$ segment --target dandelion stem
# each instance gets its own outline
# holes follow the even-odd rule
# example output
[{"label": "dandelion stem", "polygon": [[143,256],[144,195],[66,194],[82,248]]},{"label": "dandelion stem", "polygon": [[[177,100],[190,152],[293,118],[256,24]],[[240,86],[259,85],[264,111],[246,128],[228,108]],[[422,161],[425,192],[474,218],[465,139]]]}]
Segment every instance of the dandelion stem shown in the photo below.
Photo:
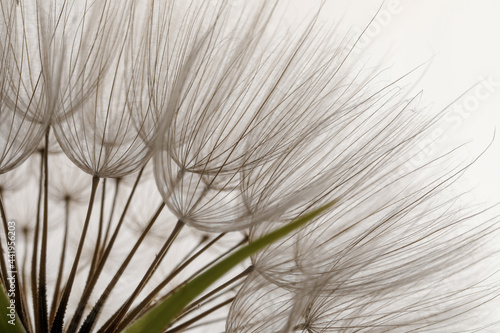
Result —
[{"label": "dandelion stem", "polygon": [[40,318],[40,328],[42,332],[48,332],[48,321],[47,296],[46,283],[46,270],[47,248],[48,226],[48,149],[50,128],[48,128],[45,134],[45,145],[43,162],[44,164],[44,170],[43,189],[44,193],[43,204],[44,207],[43,212],[42,227],[41,246],[39,266],[38,293],[38,306]]},{"label": "dandelion stem", "polygon": [[200,323],[195,324],[197,325],[192,325],[184,330],[183,332],[191,331],[192,330],[197,328],[204,327],[217,323],[224,322],[227,320],[227,316],[223,315],[216,318],[207,320]]},{"label": "dandelion stem", "polygon": [[163,332],[181,312],[213,283],[250,256],[289,234],[303,226],[310,221],[338,202],[338,200],[335,200],[330,203],[300,217],[290,223],[267,234],[262,237],[247,244],[206,270],[196,274],[193,279],[180,286],[163,300],[157,304],[145,314],[126,329],[126,333],[144,332],[143,328],[147,326],[148,332]]},{"label": "dandelion stem", "polygon": [[[84,322],[80,328],[79,333],[86,333],[91,331],[98,317],[103,306],[110,294],[113,289],[116,285],[125,270],[145,238],[151,229],[165,206],[163,201],[154,215],[150,220],[150,221],[135,244],[132,250],[128,253],[127,257],[122,264],[116,273],[111,281],[108,285]],[[79,319],[75,316],[69,327],[68,332],[76,331],[76,326],[78,325]]]},{"label": "dandelion stem", "polygon": [[254,266],[250,266],[242,272],[223,284],[213,290],[197,300],[192,303],[187,307],[183,311],[176,320],[176,321],[184,317],[196,309],[207,303],[208,302],[202,303],[207,299],[223,290],[227,287],[233,284],[239,280],[245,277],[249,274],[254,271]]},{"label": "dandelion stem", "polygon": [[107,179],[104,179],[102,183],[102,190],[100,210],[99,223],[98,233],[96,241],[93,255],[89,272],[89,275],[93,275],[95,271],[95,267],[100,257],[100,254],[105,243],[101,244],[102,235],[104,220],[105,197],[106,189]]},{"label": "dandelion stem", "polygon": [[[28,257],[29,245],[28,237],[29,235],[29,229],[25,226],[22,230],[24,241],[25,242],[24,247],[24,253],[22,265],[21,270],[21,275],[23,283],[22,282],[23,298],[24,304],[28,304],[27,295],[28,295],[26,274],[26,269]],[[31,324],[29,320],[26,323]],[[31,326],[27,329],[31,330]]]},{"label": "dandelion stem", "polygon": [[[185,256],[177,265],[174,269],[175,270],[176,270],[193,256],[196,250],[204,243],[209,239],[209,236],[205,235],[203,235],[200,239],[200,240]],[[224,233],[220,235],[218,236],[223,236],[224,234]]]},{"label": "dandelion stem", "polygon": [[103,240],[101,249],[105,247],[103,246],[107,243],[111,227],[112,222],[112,218],[113,218],[116,205],[121,181],[121,178],[116,178],[115,181],[115,191],[112,203],[109,217],[106,232]]},{"label": "dandelion stem", "polygon": [[220,255],[216,258],[212,260],[212,261],[201,268],[193,274],[192,273],[191,277],[186,280],[186,282],[192,279],[216,263],[221,260],[235,250],[243,245],[248,242],[248,238],[246,235],[242,240],[222,254]]},{"label": "dandelion stem", "polygon": [[43,193],[44,164],[45,154],[43,148],[40,152],[40,157],[39,188],[37,205],[36,222],[34,231],[33,236],[33,249],[31,265],[31,283],[33,306],[34,315],[35,323],[35,332],[41,332],[40,321],[40,314],[38,302],[37,284],[38,278],[38,244],[39,240],[40,220],[40,216]]},{"label": "dandelion stem", "polygon": [[[121,325],[124,325],[134,319],[156,296],[171,280],[201,254],[223,237],[226,233],[221,233],[204,247],[193,255],[194,251],[205,242],[208,238],[208,236],[203,236],[199,242],[181,262],[180,264],[176,266],[173,272],[158,285],[157,285],[153,291],[148,294],[138,306],[137,306],[126,316]],[[108,326],[104,325],[103,327]]]},{"label": "dandelion stem", "polygon": [[138,185],[142,175],[144,168],[142,168],[139,173],[133,187],[114,232],[105,250],[96,267],[95,272],[90,271],[88,276],[86,286],[77,306],[75,313],[69,327],[68,332],[69,333],[75,332],[78,324],[83,314],[86,305],[96,283],[103,269],[108,258],[121,227],[125,218],[126,213],[131,202],[136,189]]},{"label": "dandelion stem", "polygon": [[[146,312],[150,308],[150,304],[159,292],[176,276],[198,257],[219,240],[226,234],[222,233],[215,238],[201,249],[194,255],[185,262],[166,277],[146,298],[137,306],[130,312],[120,325],[118,329],[123,329],[134,319],[139,315]],[[247,242],[247,237],[243,240],[224,253],[207,265],[195,273],[182,284],[184,284],[194,277],[202,271],[219,260],[238,247]],[[163,298],[167,297],[180,287],[180,285],[166,295]]]},{"label": "dandelion stem", "polygon": [[151,264],[136,288],[132,294],[127,300],[120,308],[114,316],[113,315],[114,319],[109,323],[110,328],[106,331],[113,332],[117,331],[116,326],[120,324],[120,322],[138,295],[150,279],[165,256],[178,235],[184,226],[184,222],[178,220],[175,226],[170,235]]},{"label": "dandelion stem", "polygon": [[60,295],[60,291],[61,287],[62,277],[64,270],[64,265],[66,253],[67,241],[69,221],[69,212],[70,202],[69,198],[65,198],[65,199],[64,232],[62,249],[61,253],[59,266],[57,278],[54,291],[49,318],[50,325],[52,324]]},{"label": "dandelion stem", "polygon": [[79,261],[85,240],[89,224],[95,197],[96,192],[99,181],[100,180],[98,176],[94,176],[92,179],[92,184],[91,191],[87,213],[79,244],[73,265],[61,298],[51,329],[51,333],[62,333],[63,327],[64,318],[68,302],[72,287],[75,277],[78,266]]},{"label": "dandelion stem", "polygon": [[169,330],[168,330],[164,333],[174,333],[183,331],[185,329],[208,315],[225,306],[233,302],[234,298],[234,297],[229,299],[218,304],[197,316],[186,322]]}]

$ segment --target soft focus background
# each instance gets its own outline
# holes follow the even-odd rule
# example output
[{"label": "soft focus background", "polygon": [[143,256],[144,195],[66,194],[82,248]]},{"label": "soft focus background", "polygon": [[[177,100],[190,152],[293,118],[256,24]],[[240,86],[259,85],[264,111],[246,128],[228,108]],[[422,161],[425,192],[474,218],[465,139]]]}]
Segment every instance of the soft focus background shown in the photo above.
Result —
[{"label": "soft focus background", "polygon": [[[448,106],[440,132],[430,139],[436,143],[427,147],[426,154],[435,157],[460,143],[469,142],[470,157],[478,155],[486,149],[493,139],[496,128],[500,126],[500,44],[498,37],[500,30],[500,2],[495,0],[415,0],[359,0],[345,1],[327,0],[324,10],[333,21],[338,21],[341,27],[354,32],[362,32],[373,18],[373,21],[360,41],[358,55],[371,59],[374,64],[380,64],[382,68],[388,68],[387,74],[394,79],[423,64],[413,75],[414,83],[413,92],[423,91],[422,105],[428,106],[427,111],[435,114]],[[500,164],[500,132],[489,148],[467,174],[467,184],[475,188],[474,195],[479,200],[495,203],[499,200],[500,175],[497,171]],[[309,1],[293,0],[293,10],[297,13],[311,11],[312,6]]]}]

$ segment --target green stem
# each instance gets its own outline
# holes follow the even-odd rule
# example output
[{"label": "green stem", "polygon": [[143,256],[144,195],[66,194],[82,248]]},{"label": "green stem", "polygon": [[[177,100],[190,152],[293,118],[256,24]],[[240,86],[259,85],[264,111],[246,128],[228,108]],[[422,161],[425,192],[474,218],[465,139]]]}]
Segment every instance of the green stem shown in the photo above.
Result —
[{"label": "green stem", "polygon": [[[176,320],[178,320],[184,317],[196,309],[200,307],[209,302],[213,301],[214,298],[208,300],[212,296],[217,294],[229,286],[233,285],[237,281],[245,277],[249,274],[254,271],[254,266],[249,266],[246,270],[221,285],[189,305],[190,306],[186,307]],[[206,299],[208,302],[203,303]],[[221,296],[218,294],[216,298]]]},{"label": "green stem", "polygon": [[3,333],[26,333],[26,331],[21,323],[18,319],[13,309],[14,313],[11,312],[11,302],[5,291],[4,286],[0,284],[0,316],[1,314],[0,323],[0,331]]},{"label": "green stem", "polygon": [[234,298],[234,297],[220,303],[188,321],[173,328],[165,332],[166,333],[174,333],[181,332],[193,324],[197,322],[202,319],[208,315],[225,306],[233,302]]},{"label": "green stem", "polygon": [[130,326],[123,332],[130,333],[139,333],[143,332],[154,333],[162,333],[185,308],[211,285],[244,260],[254,254],[287,235],[303,226],[308,222],[321,214],[326,210],[335,204],[337,200],[331,203],[304,215],[292,222],[256,240],[241,248],[226,258],[192,280],[166,299],[158,304]]},{"label": "green stem", "polygon": [[111,324],[111,331],[114,332],[116,326],[118,326],[128,310],[144,287],[148,282],[154,273],[165,256],[185,224],[180,220],[178,220],[168,239],[167,239],[152,263],[151,264],[136,288],[132,294],[127,300],[123,306],[118,310],[117,315]]},{"label": "green stem", "polygon": [[[147,310],[149,305],[162,289],[169,283],[181,272],[188,266],[198,257],[214,244],[218,241],[225,236],[225,233],[221,233],[193,255],[189,259],[185,261],[179,266],[171,273],[146,296],[141,303],[134,308],[120,323],[118,327],[117,332],[129,325],[136,317],[140,315]],[[238,245],[232,248],[221,256],[222,257],[234,250],[234,248],[239,246],[242,244],[238,244]],[[220,257],[214,260],[217,261]],[[204,270],[202,268],[200,271]],[[194,275],[196,276],[196,272]]]}]

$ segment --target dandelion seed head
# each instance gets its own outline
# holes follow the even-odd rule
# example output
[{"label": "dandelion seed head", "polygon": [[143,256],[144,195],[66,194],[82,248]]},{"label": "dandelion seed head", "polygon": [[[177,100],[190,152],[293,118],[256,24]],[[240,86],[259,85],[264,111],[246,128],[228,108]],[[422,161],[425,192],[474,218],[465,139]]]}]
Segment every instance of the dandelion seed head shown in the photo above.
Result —
[{"label": "dandelion seed head", "polygon": [[52,165],[49,176],[51,180],[51,186],[49,193],[52,199],[59,203],[83,204],[87,202],[89,195],[89,190],[88,185],[90,178],[87,174],[82,173],[80,169],[75,166],[63,153],[52,157]]},{"label": "dandelion seed head", "polygon": [[[120,31],[119,38],[118,34],[105,51],[110,53],[97,64],[99,70],[92,87],[86,94],[86,98],[78,103],[69,103],[71,111],[56,119],[54,128],[58,141],[66,155],[85,172],[102,177],[122,177],[139,169],[145,165],[151,155],[150,144],[144,136],[142,125],[132,114],[136,109],[149,108],[149,98],[143,78],[146,73],[144,45],[138,42],[142,37],[142,30],[135,31],[135,6],[131,3],[126,3],[123,9],[114,12],[116,4],[103,6],[97,14],[111,17],[104,26],[110,26],[112,31]],[[126,21],[115,20],[121,12]],[[92,37],[92,32],[83,31]],[[112,33],[105,38],[116,36]],[[99,39],[99,44],[105,42]]]},{"label": "dandelion seed head", "polygon": [[0,173],[4,173],[17,167],[25,161],[36,148],[48,125],[51,115],[50,111],[45,108],[46,100],[44,95],[43,82],[41,75],[41,66],[36,60],[38,49],[32,38],[27,42],[28,37],[37,33],[28,24],[18,8],[10,2],[2,2],[1,8],[2,14],[0,25],[2,31],[0,43],[0,158]]},{"label": "dandelion seed head", "polygon": [[[180,73],[173,87],[179,89],[166,106],[167,113],[159,126],[166,130],[154,159],[158,187],[168,205],[181,220],[202,230],[213,231],[237,230],[262,221],[283,208],[288,199],[300,197],[295,194],[263,209],[255,208],[248,201],[248,182],[253,186],[256,181],[248,179],[250,174],[260,176],[265,165],[283,165],[283,169],[296,167],[285,163],[297,157],[291,152],[309,148],[308,143],[324,133],[333,119],[350,108],[361,91],[349,84],[351,79],[345,77],[348,66],[341,66],[349,50],[343,50],[345,41],[339,44],[321,43],[327,40],[326,34],[314,35],[317,31],[315,21],[297,32],[299,39],[290,44],[286,38],[271,38],[269,20],[275,8],[263,6],[265,14],[253,12],[235,27],[220,29],[220,21],[227,25],[224,11],[199,42],[187,54],[185,62],[180,64]],[[284,170],[268,171],[268,176],[279,175],[286,178]],[[262,188],[276,180],[259,178]],[[232,36],[246,36],[235,38],[225,37],[228,30]],[[268,212],[258,217],[255,211]],[[334,110],[345,106],[336,115]],[[294,184],[290,181],[282,187]],[[319,145],[314,151],[321,151]]]},{"label": "dandelion seed head", "polygon": [[[459,191],[459,182],[472,163],[463,158],[463,146],[437,157],[424,156],[430,132],[446,113],[427,115],[419,105],[421,94],[409,95],[404,84],[421,69],[387,82],[384,70],[355,55],[356,44],[362,36],[345,33],[340,24],[325,23],[325,0],[304,20],[286,20],[287,1],[210,0],[206,1],[151,1],[0,0],[0,203],[4,228],[0,232],[3,252],[10,219],[16,220],[19,270],[16,309],[27,331],[121,331],[178,290],[192,284],[203,272],[245,246],[252,249],[260,238],[320,207],[330,204],[321,216],[245,260],[189,304],[168,325],[167,332],[195,329],[209,331],[226,320],[226,332],[382,332],[487,330],[494,326],[495,313],[485,311],[499,299],[498,255],[492,247],[499,233],[495,208],[475,205]],[[5,285],[6,261],[1,261],[0,277]]]}]

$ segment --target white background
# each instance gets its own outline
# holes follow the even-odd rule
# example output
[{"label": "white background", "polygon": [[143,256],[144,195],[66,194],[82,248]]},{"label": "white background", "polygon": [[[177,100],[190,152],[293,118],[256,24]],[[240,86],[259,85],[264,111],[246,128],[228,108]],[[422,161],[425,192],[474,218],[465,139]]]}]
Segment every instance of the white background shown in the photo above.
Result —
[{"label": "white background", "polygon": [[[474,193],[478,200],[493,203],[499,202],[500,175],[497,171],[500,165],[500,2],[495,0],[363,0],[341,1],[327,0],[322,13],[333,21],[341,21],[340,26],[355,32],[361,32],[373,18],[372,23],[363,37],[362,56],[372,58],[384,68],[389,68],[390,75],[395,78],[408,72],[421,64],[425,64],[415,77],[414,92],[423,91],[422,105],[427,106],[429,112],[438,113],[452,103],[445,116],[442,128],[445,132],[436,138],[436,143],[430,149],[429,154],[436,156],[461,143],[470,142],[468,148],[471,159],[487,149],[497,128],[496,138],[490,147],[468,172],[466,178],[469,186],[476,188]],[[310,1],[294,0],[293,8],[297,13],[310,11],[319,1],[312,5]],[[490,82],[485,86],[483,78]]]}]

